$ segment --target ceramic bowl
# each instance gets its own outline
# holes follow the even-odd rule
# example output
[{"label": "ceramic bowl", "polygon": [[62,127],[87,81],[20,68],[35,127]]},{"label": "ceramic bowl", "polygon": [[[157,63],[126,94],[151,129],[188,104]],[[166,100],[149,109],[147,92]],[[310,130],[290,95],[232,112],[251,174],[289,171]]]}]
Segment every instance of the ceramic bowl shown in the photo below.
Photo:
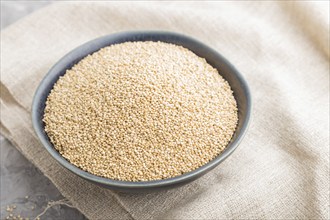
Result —
[{"label": "ceramic bowl", "polygon": [[[164,189],[185,184],[203,175],[217,166],[232,154],[243,138],[247,130],[249,120],[251,111],[251,98],[247,83],[233,65],[215,50],[196,40],[190,37],[176,33],[155,31],[134,31],[132,32],[124,32],[108,35],[88,42],[71,51],[56,63],[49,71],[41,82],[35,93],[32,108],[32,120],[35,131],[42,144],[51,155],[54,158],[63,166],[78,176],[94,183],[114,190],[134,192],[138,192],[155,189]],[[50,141],[44,129],[44,124],[42,120],[44,114],[45,104],[48,95],[60,76],[64,75],[67,69],[69,69],[87,55],[97,51],[101,48],[114,44],[122,43],[128,41],[160,41],[180,45],[192,51],[199,56],[206,59],[209,64],[218,69],[224,79],[227,80],[231,87],[238,105],[238,125],[234,134],[230,142],[224,151],[210,162],[192,171],[176,177],[161,180],[138,182],[120,181],[97,176],[82,170],[69,162],[59,154]]]}]

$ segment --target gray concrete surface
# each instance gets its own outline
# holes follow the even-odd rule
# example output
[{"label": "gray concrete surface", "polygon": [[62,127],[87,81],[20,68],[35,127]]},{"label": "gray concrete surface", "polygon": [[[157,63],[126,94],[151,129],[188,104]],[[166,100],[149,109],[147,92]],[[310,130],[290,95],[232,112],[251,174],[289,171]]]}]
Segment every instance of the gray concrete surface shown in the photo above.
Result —
[{"label": "gray concrete surface", "polygon": [[[8,216],[10,220],[19,215],[25,218],[33,219],[42,212],[50,201],[56,201],[64,199],[63,197],[53,184],[32,164],[7,140],[0,135],[0,200],[1,214],[0,219],[6,219]],[[50,1],[1,1],[1,30],[34,11],[46,6],[52,2]],[[64,205],[56,205],[49,209],[41,218],[47,220],[61,219],[74,220],[87,219],[77,210]],[[7,206],[16,206],[16,208],[11,212],[6,211]],[[10,214],[14,215],[10,218]]]}]

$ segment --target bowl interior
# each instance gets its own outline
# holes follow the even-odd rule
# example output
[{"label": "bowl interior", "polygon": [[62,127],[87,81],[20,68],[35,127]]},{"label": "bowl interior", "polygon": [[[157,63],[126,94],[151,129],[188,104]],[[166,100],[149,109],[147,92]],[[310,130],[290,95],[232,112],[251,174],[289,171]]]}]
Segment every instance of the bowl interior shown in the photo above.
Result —
[{"label": "bowl interior", "polygon": [[[239,73],[227,60],[214,50],[207,46],[189,37],[179,34],[167,32],[162,32],[145,31],[141,32],[125,32],[109,35],[93,40],[82,45],[72,51],[55,64],[41,82],[35,94],[32,107],[32,120],[35,131],[41,142],[50,154],[62,165],[76,174],[84,178],[100,185],[114,189],[132,189],[159,188],[187,182],[194,179],[210,170],[227,158],[236,148],[245,134],[250,116],[251,107],[251,103],[249,90],[245,81]],[[64,75],[67,69],[69,69],[87,55],[97,51],[102,48],[110,45],[128,41],[160,41],[180,45],[189,49],[199,56],[205,58],[209,64],[216,68],[223,77],[230,85],[233,91],[238,107],[238,125],[232,139],[225,150],[213,160],[201,167],[195,170],[177,177],[161,180],[138,182],[119,181],[96,176],[84,171],[73,165],[61,156],[55,149],[51,143],[44,129],[44,124],[42,120],[44,113],[45,103],[49,93],[60,76]]]}]

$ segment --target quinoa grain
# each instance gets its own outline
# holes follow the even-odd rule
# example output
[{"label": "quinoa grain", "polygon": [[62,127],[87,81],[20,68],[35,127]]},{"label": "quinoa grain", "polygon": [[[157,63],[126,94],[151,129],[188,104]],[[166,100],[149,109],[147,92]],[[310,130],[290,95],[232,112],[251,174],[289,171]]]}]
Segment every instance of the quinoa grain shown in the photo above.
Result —
[{"label": "quinoa grain", "polygon": [[209,162],[223,151],[234,133],[238,119],[236,102],[229,85],[212,66],[189,50],[180,46],[161,42],[127,42],[106,47],[86,57],[69,70],[57,81],[47,99],[44,116],[45,130],[54,146],[64,158],[81,169],[96,175],[117,180],[132,181],[145,181],[163,179],[177,176],[195,169]]}]

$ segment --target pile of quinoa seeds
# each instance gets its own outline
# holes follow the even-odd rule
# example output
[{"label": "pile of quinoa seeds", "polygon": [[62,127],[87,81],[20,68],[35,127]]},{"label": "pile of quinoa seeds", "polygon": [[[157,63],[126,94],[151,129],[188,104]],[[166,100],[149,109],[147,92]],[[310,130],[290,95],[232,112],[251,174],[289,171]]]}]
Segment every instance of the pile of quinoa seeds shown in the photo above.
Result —
[{"label": "pile of quinoa seeds", "polygon": [[229,85],[221,76],[215,68],[186,48],[172,44],[160,42],[126,42],[119,44],[108,46],[84,58],[58,80],[48,97],[43,120],[45,124],[45,129],[51,141],[60,154],[71,163],[84,170],[95,175],[117,180],[130,181],[145,181],[156,180],[174,177],[193,170],[207,163],[221,153],[231,139],[238,121],[237,106],[233,93]]}]

